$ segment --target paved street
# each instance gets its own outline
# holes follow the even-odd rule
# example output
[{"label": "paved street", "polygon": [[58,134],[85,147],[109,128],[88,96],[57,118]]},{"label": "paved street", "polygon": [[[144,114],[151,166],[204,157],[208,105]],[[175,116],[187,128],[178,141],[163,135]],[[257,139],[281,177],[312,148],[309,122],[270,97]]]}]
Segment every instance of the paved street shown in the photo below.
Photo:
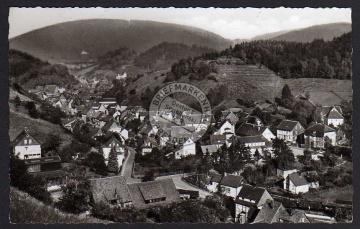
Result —
[{"label": "paved street", "polygon": [[[121,175],[123,175],[126,179],[128,184],[141,182],[141,180],[140,179],[136,179],[131,177],[133,165],[134,165],[135,155],[136,152],[134,148],[130,147],[127,147],[129,155],[128,156],[125,160],[121,171]],[[165,179],[173,179],[176,188],[183,189],[199,191],[199,193],[200,197],[204,197],[212,194],[206,191],[191,185],[187,183],[182,180],[181,179],[182,174],[175,174],[177,175],[172,175],[157,177],[156,180]]]},{"label": "paved street", "polygon": [[127,147],[128,151],[128,155],[123,164],[123,166],[120,174],[124,176],[129,184],[132,183],[137,183],[142,181],[140,179],[136,179],[132,178],[132,171],[134,163],[135,157],[135,153],[136,153],[135,149],[131,147]]}]

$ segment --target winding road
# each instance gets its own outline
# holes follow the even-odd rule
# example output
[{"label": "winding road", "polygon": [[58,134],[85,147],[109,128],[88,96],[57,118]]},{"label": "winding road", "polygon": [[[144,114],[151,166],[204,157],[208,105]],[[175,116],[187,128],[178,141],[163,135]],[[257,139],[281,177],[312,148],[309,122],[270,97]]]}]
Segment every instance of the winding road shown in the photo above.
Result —
[{"label": "winding road", "polygon": [[[123,164],[120,174],[125,177],[128,184],[136,183],[140,183],[142,179],[136,179],[132,177],[132,172],[134,164],[136,151],[135,150],[135,149],[131,147],[127,147],[128,151],[128,155]],[[190,190],[199,191],[199,196],[202,198],[212,194],[210,192],[206,191],[191,185],[185,182],[180,178],[182,178],[182,174],[175,174],[177,175],[172,175],[157,177],[156,180],[168,179],[172,179],[176,187],[176,188]]]}]

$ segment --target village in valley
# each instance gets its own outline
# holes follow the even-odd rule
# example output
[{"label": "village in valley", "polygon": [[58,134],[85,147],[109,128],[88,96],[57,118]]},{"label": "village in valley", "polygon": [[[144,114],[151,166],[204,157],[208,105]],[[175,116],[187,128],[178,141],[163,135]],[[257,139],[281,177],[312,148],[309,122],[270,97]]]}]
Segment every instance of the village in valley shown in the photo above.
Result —
[{"label": "village in valley", "polygon": [[[121,69],[111,76],[99,74],[100,70],[89,77],[88,71],[102,65],[86,51],[80,52],[81,60],[56,65],[44,64],[48,69],[42,73],[26,76],[29,83],[24,86],[19,78],[20,65],[9,69],[16,76],[11,82],[9,105],[10,109],[10,167],[11,191],[18,198],[24,193],[59,212],[102,222],[145,222],[150,223],[183,222],[232,223],[236,224],[275,223],[332,223],[352,221],[352,101],[336,91],[329,92],[335,99],[319,100],[315,91],[297,88],[291,79],[270,90],[266,96],[259,95],[259,90],[266,91],[265,86],[259,86],[253,93],[250,85],[237,92],[235,81],[220,81],[233,73],[251,78],[271,76],[277,79],[284,76],[284,72],[274,73],[263,54],[263,59],[251,56],[245,44],[236,44],[216,53],[211,53],[177,62],[167,69],[142,71],[135,74],[129,51],[122,55]],[[200,113],[200,106],[179,95],[169,98],[177,106],[173,109],[169,106],[159,112],[155,112],[150,109],[153,99],[165,84],[193,83],[197,86],[208,83],[209,88],[201,87],[211,104],[211,110]],[[34,78],[48,74],[60,74],[63,80],[48,84]],[[13,57],[29,60],[28,54],[11,49]],[[160,128],[153,121],[159,113],[163,119],[170,120]],[[306,82],[313,86],[320,82],[313,78]],[[191,132],[197,128],[202,128],[201,136]],[[188,74],[185,69],[196,68],[200,69]],[[151,79],[146,83],[136,83],[146,78]],[[317,74],[328,71],[322,71],[320,62]],[[164,81],[155,87],[150,83]],[[328,66],[324,57],[324,68]],[[191,113],[190,108],[199,112]],[[11,211],[19,211],[13,207]]]}]

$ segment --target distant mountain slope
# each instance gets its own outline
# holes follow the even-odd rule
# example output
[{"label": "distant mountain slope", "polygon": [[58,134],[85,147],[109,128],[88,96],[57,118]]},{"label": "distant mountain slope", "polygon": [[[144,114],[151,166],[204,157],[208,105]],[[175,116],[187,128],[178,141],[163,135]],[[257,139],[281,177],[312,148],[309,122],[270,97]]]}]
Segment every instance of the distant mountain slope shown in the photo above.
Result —
[{"label": "distant mountain slope", "polygon": [[274,38],[281,35],[285,34],[289,32],[289,30],[284,30],[280,31],[269,33],[264,34],[256,36],[250,39],[253,40],[266,40]]},{"label": "distant mountain slope", "polygon": [[194,44],[209,47],[220,50],[229,46],[233,42],[211,32],[187,26],[149,21],[132,20],[132,21],[108,19],[93,19],[91,20],[83,20],[63,23],[50,26],[43,28],[15,37],[10,40],[10,49],[17,49],[29,53],[41,59],[58,62],[78,60],[85,57],[90,58],[96,57],[121,46],[125,46],[138,52],[142,52],[160,43],[164,42],[181,43],[189,45]]},{"label": "distant mountain slope", "polygon": [[195,45],[190,46],[188,45],[177,43],[172,43],[164,42],[151,48],[140,54],[135,60],[134,64],[139,67],[144,68],[148,68],[157,70],[162,69],[170,68],[172,64],[178,61],[182,58],[186,58],[191,57],[200,56],[205,53],[214,52],[217,50],[209,48]]},{"label": "distant mountain slope", "polygon": [[316,39],[332,40],[334,37],[338,37],[342,35],[351,31],[352,30],[351,25],[350,23],[334,23],[330,24],[318,25],[306,28],[288,32],[284,34],[271,38],[273,40],[291,41],[298,42],[310,42]]}]

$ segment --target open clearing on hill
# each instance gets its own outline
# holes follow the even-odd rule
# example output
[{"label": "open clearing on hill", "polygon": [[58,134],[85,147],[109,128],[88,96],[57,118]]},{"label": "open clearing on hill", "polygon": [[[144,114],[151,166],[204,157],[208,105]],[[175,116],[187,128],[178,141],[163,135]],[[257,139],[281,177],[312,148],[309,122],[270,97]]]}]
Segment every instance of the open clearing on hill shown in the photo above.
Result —
[{"label": "open clearing on hill", "polygon": [[15,188],[10,187],[10,221],[13,223],[38,223],[45,224],[49,223],[53,224],[60,223],[64,224],[77,223],[109,223],[108,221],[97,219],[89,216],[83,215],[75,215],[62,212],[52,206],[48,206],[27,194]]},{"label": "open clearing on hill", "polygon": [[[200,81],[194,80],[189,80],[188,76],[184,76],[176,82],[190,83],[195,85],[207,94],[211,88],[215,88],[223,84],[227,85],[228,89],[228,99],[234,99],[243,98],[255,101],[269,100],[274,101],[274,98],[281,95],[281,91],[284,85],[288,84],[294,96],[301,93],[309,92],[311,101],[320,106],[325,105],[331,106],[340,104],[341,100],[348,100],[352,99],[352,81],[348,80],[300,78],[301,79],[283,79],[270,70],[265,67],[260,68],[253,65],[219,65],[218,74],[212,74],[216,77],[217,83],[213,80],[205,79]],[[139,96],[148,86],[152,90],[157,86],[162,87],[165,76],[160,75],[166,71],[160,71],[146,75],[135,82],[127,90],[136,89]]]}]

